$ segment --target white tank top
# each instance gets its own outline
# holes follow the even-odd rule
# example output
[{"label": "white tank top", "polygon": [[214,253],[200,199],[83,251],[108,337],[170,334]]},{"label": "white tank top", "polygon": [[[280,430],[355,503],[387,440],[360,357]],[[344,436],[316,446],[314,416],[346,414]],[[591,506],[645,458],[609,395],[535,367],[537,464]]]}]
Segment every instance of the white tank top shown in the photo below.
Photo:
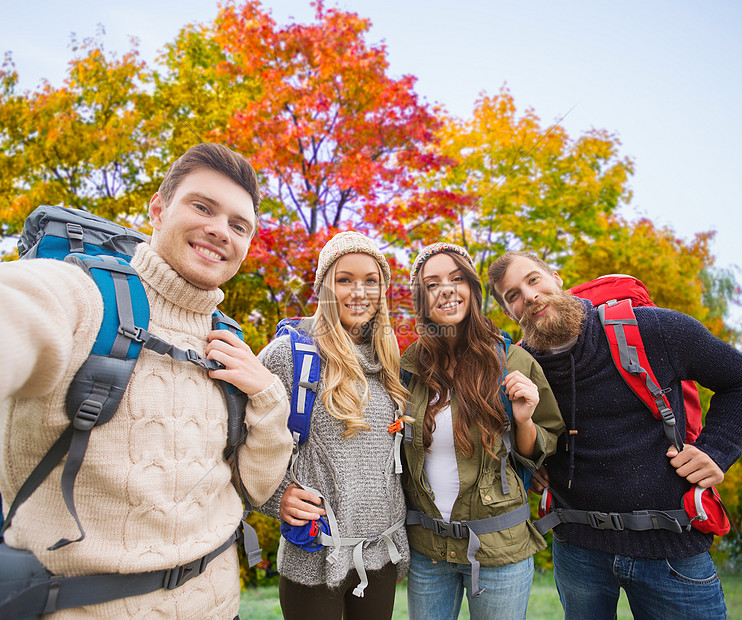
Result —
[{"label": "white tank top", "polygon": [[453,434],[452,411],[450,402],[435,415],[435,427],[429,452],[425,454],[424,471],[434,494],[434,503],[439,510],[445,522],[449,522],[454,504],[459,494],[460,486]]}]

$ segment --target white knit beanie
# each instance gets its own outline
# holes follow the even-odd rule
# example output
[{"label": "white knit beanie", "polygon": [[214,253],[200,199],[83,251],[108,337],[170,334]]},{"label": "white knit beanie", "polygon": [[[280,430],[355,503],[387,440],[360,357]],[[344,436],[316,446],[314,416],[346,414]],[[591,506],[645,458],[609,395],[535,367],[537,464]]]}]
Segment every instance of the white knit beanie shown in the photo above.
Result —
[{"label": "white knit beanie", "polygon": [[379,263],[387,288],[389,287],[391,278],[389,266],[384,256],[372,240],[363,234],[353,231],[345,231],[338,234],[328,241],[320,253],[317,268],[314,286],[315,293],[319,293],[321,283],[332,264],[343,255],[353,253],[364,253],[369,255]]}]

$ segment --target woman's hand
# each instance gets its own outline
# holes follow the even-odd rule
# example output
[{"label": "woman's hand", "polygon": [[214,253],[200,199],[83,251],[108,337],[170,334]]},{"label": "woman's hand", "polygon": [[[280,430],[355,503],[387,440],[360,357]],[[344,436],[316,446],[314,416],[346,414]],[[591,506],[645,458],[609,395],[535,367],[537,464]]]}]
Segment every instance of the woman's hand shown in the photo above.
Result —
[{"label": "woman's hand", "polygon": [[539,402],[539,398],[538,387],[527,377],[519,371],[515,370],[507,374],[503,382],[505,390],[512,403],[514,422],[518,425],[527,424],[532,417],[534,411]]},{"label": "woman's hand", "polygon": [[280,506],[280,519],[293,526],[301,526],[326,514],[325,510],[320,507],[322,499],[315,494],[299,487],[295,484],[291,482],[286,489],[281,499]]},{"label": "woman's hand", "polygon": [[517,370],[508,373],[503,382],[505,390],[512,403],[513,417],[515,432],[516,446],[518,453],[528,458],[532,458],[535,453],[535,444],[537,436],[537,429],[531,418],[539,401],[538,387],[527,377]]}]

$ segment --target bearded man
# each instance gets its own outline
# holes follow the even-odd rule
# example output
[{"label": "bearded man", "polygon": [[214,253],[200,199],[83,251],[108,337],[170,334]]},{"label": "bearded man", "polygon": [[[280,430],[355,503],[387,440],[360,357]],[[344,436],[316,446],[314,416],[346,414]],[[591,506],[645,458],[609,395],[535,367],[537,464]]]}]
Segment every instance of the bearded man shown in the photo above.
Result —
[{"label": "bearded man", "polygon": [[685,445],[680,452],[668,443],[662,426],[624,381],[615,366],[596,307],[562,290],[563,279],[538,257],[522,252],[507,252],[492,264],[488,272],[491,291],[508,316],[519,322],[523,331],[523,346],[540,363],[558,401],[567,428],[554,455],[546,461],[544,474],[553,494],[552,507],[607,515],[611,519],[561,523],[554,528],[554,575],[566,618],[614,618],[621,587],[625,590],[635,618],[726,618],[722,587],[708,551],[714,536],[690,527],[679,532],[666,529],[636,529],[619,517],[637,511],[664,511],[680,509],[684,495],[694,483],[703,488],[718,484],[742,451],[742,354],[712,335],[698,321],[681,313],[651,306],[634,309],[648,360],[673,409],[682,437],[686,432],[681,380],[693,379],[714,392],[703,431],[694,443]]}]

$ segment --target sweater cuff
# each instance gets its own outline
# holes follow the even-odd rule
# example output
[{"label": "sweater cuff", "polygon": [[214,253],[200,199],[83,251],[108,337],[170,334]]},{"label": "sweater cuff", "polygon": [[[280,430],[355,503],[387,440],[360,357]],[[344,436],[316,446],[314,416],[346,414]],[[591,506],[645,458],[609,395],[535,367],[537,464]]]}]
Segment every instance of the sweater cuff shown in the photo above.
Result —
[{"label": "sweater cuff", "polygon": [[[285,388],[278,376],[274,374],[272,383],[266,388],[250,397],[251,402],[254,410],[264,411],[273,407],[280,401],[287,397]],[[245,421],[250,423],[250,420]]]}]

